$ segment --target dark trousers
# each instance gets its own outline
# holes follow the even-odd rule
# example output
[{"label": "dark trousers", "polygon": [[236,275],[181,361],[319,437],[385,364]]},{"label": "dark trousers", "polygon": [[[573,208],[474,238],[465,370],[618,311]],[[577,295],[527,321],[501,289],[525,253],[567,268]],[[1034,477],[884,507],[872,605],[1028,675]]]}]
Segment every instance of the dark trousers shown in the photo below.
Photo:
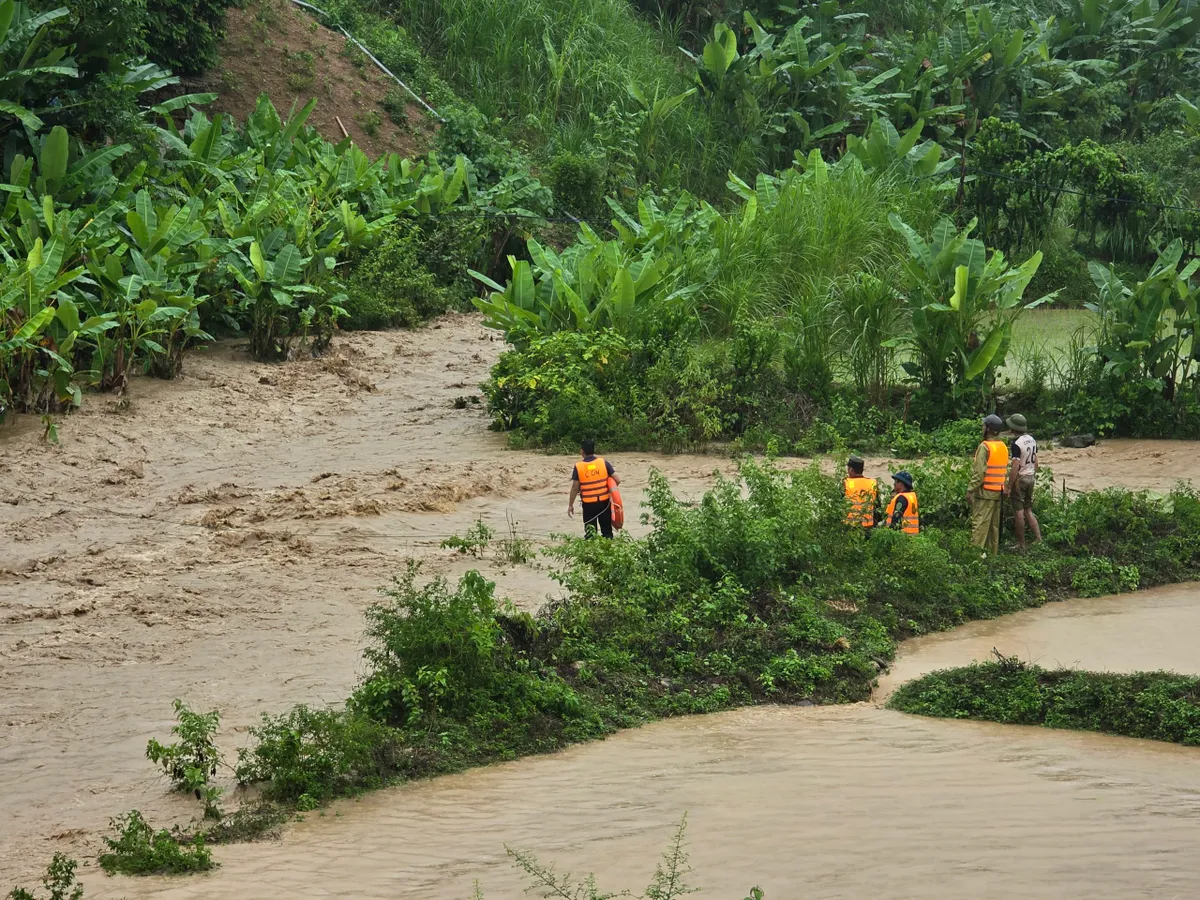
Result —
[{"label": "dark trousers", "polygon": [[611,504],[609,500],[595,503],[582,502],[582,514],[586,537],[592,537],[597,530],[606,538],[613,539],[612,515]]}]

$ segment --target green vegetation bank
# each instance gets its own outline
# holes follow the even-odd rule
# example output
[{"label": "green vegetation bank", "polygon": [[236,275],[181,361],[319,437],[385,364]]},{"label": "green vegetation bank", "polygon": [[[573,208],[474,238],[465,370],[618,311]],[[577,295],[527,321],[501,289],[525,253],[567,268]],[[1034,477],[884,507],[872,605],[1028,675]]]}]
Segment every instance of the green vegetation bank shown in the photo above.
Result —
[{"label": "green vegetation bank", "polygon": [[840,703],[865,699],[902,638],[1004,614],[1072,595],[1093,596],[1197,577],[1200,565],[1200,498],[1182,487],[1164,499],[1119,490],[1046,500],[1039,513],[1048,541],[1027,555],[987,558],[971,545],[965,502],[966,467],[940,462],[915,467],[924,527],[918,537],[879,528],[869,537],[843,524],[846,507],[839,480],[810,469],[788,473],[747,462],[734,479],[722,480],[694,506],[680,502],[657,474],[649,490],[650,535],[613,541],[569,540],[554,550],[565,597],[530,615],[497,598],[493,584],[474,571],[456,583],[420,581],[415,565],[384,591],[384,600],[367,612],[366,675],[342,709],[299,708],[262,719],[232,766],[240,783],[255,787],[258,798],[227,814],[209,776],[224,764],[214,742],[218,717],[179,708],[175,744],[151,743],[147,753],[183,792],[201,797],[203,817],[188,832],[157,834],[135,813],[118,821],[105,866],[115,871],[188,870],[208,866],[207,844],[250,837],[294,814],[370,788],[563,747],[668,716],[713,712],[758,703]]},{"label": "green vegetation bank", "polygon": [[889,701],[890,708],[919,715],[1092,731],[1200,746],[1200,678],[1163,672],[1127,674],[1098,673],[1065,669],[1048,670],[1003,656],[997,661],[932,673],[902,686]]}]

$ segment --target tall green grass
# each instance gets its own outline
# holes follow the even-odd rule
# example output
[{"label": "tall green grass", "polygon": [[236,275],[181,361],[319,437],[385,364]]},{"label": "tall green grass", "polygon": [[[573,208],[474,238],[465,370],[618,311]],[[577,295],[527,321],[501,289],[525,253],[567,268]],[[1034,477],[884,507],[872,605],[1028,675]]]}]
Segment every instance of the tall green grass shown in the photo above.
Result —
[{"label": "tall green grass", "polygon": [[[632,9],[627,0],[398,0],[391,4],[371,7],[379,14],[389,16],[417,36],[441,74],[489,118],[499,118],[511,134],[554,151],[561,148],[575,152],[602,147],[620,139],[620,112],[636,109],[628,87],[635,84],[648,98],[681,94],[693,85],[692,64]],[[709,197],[721,193],[728,168],[748,175],[759,170],[760,161],[753,149],[738,145],[730,130],[694,99],[681,105],[667,120],[654,148],[660,172],[676,172],[682,186]]]},{"label": "tall green grass", "polygon": [[875,308],[863,311],[861,286],[864,273],[895,284],[898,268],[908,254],[903,239],[888,223],[888,213],[896,212],[919,229],[931,227],[942,207],[942,196],[928,184],[872,174],[849,164],[833,171],[825,182],[810,178],[795,180],[781,190],[778,203],[771,210],[760,210],[753,218],[737,215],[724,217],[713,229],[711,244],[692,248],[688,261],[687,282],[708,282],[708,287],[695,297],[696,313],[715,333],[727,333],[739,321],[776,317],[801,320],[810,328],[822,317],[830,329],[844,324],[859,331],[875,326],[861,320],[865,315],[892,325],[903,299],[893,291],[870,299]]}]

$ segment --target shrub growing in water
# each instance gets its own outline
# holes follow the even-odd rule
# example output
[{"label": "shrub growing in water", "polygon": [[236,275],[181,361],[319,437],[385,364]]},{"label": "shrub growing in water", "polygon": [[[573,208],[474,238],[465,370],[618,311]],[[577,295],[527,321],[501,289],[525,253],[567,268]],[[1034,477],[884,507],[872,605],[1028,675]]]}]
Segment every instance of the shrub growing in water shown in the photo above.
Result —
[{"label": "shrub growing in water", "polygon": [[309,810],[338,797],[381,786],[403,771],[404,753],[400,737],[394,730],[375,720],[346,711],[312,709],[302,705],[276,717],[264,715],[260,725],[249,730],[256,744],[240,751],[236,777],[244,784],[262,784],[264,798]]},{"label": "shrub growing in water", "polygon": [[176,743],[164,745],[152,738],[147,744],[146,755],[149,760],[159,766],[170,779],[175,790],[193,794],[204,802],[206,816],[219,819],[221,814],[217,804],[222,789],[209,783],[209,779],[216,775],[221,759],[215,743],[215,736],[219,723],[219,712],[215,710],[205,713],[193,713],[181,700],[175,699],[174,706],[178,722],[171,730],[179,739]]},{"label": "shrub growing in water", "polygon": [[[84,893],[83,886],[77,883],[75,873],[78,862],[62,853],[55,853],[41,881],[46,892],[45,900],[82,900]],[[38,895],[24,888],[14,888],[8,895],[9,900],[43,900]]]},{"label": "shrub growing in water", "polygon": [[493,585],[476,572],[467,573],[453,590],[440,579],[418,588],[415,563],[384,592],[388,600],[367,610],[367,635],[371,642],[364,654],[371,671],[350,700],[350,708],[397,727],[431,733],[468,724],[483,748],[527,743],[553,745],[561,741],[560,730],[600,732],[585,703],[551,666],[532,652],[539,642],[539,630],[532,617],[496,600]]},{"label": "shrub growing in water", "polygon": [[108,874],[144,875],[159,874],[176,874],[207,870],[214,867],[210,850],[206,847],[203,835],[198,834],[187,840],[178,839],[165,829],[155,831],[136,809],[111,821],[112,827],[117,833],[117,838],[104,838],[107,850],[99,855],[99,865]]},{"label": "shrub growing in water", "polygon": [[936,672],[902,686],[888,703],[892,708],[919,715],[987,720],[996,722],[1086,730],[1200,746],[1200,679],[1166,672],[1138,673],[1130,675],[1067,670],[1048,670],[1002,656],[998,661]]}]

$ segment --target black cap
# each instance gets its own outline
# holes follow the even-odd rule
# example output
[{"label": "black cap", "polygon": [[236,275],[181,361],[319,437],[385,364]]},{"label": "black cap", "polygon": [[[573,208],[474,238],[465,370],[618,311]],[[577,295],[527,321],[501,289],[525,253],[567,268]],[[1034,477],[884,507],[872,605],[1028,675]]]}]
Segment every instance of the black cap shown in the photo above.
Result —
[{"label": "black cap", "polygon": [[899,481],[907,486],[910,491],[913,487],[913,479],[910,473],[906,471],[900,471],[892,474],[892,480]]},{"label": "black cap", "polygon": [[865,460],[861,457],[853,455],[847,459],[847,464],[858,469],[862,469],[865,464]]}]

